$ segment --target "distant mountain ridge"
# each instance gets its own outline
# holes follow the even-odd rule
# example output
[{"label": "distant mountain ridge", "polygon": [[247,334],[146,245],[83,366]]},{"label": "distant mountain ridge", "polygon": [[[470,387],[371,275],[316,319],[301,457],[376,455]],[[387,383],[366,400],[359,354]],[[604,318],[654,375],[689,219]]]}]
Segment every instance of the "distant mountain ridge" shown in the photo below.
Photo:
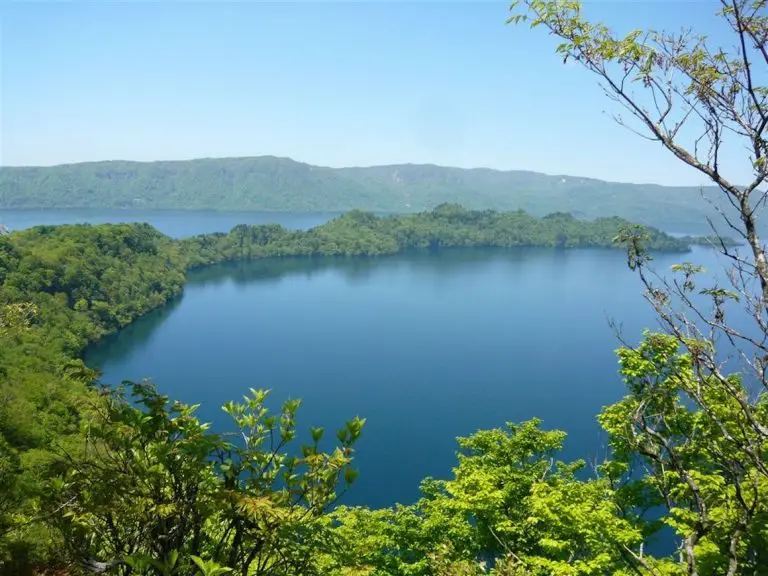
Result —
[{"label": "distant mountain ridge", "polygon": [[618,216],[640,223],[658,226],[703,224],[707,216],[716,217],[716,211],[700,198],[702,193],[715,199],[714,188],[670,187],[648,184],[611,183],[591,178],[551,175],[527,171],[504,171],[485,168],[464,169],[425,164],[408,164],[343,168],[322,167],[273,156],[145,162],[123,161],[103,161],[45,167],[0,167],[0,209],[122,208],[251,211],[318,211],[329,212],[359,209],[381,212],[411,212],[431,209],[442,203],[457,203],[472,209],[523,210],[537,216],[558,212],[569,212],[580,218]]}]

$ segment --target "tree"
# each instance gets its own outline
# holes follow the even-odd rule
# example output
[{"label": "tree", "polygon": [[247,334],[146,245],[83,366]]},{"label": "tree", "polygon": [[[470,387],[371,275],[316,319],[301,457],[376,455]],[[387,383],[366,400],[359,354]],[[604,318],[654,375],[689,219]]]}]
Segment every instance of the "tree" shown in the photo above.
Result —
[{"label": "tree", "polygon": [[[575,61],[597,77],[607,97],[629,113],[627,120],[618,113],[614,119],[640,136],[659,143],[682,162],[708,177],[721,193],[712,201],[722,220],[710,223],[716,236],[712,244],[729,262],[726,281],[700,280],[705,271],[691,262],[674,266],[671,279],[653,269],[642,231],[626,230],[616,238],[628,245],[629,266],[640,275],[649,301],[661,321],[665,334],[648,334],[639,348],[623,347],[620,354],[630,396],[601,415],[617,457],[614,473],[623,461],[623,482],[637,492],[640,485],[629,479],[632,462],[645,465],[644,487],[666,511],[665,520],[680,536],[680,558],[686,574],[736,574],[748,569],[766,569],[765,513],[768,494],[768,263],[760,235],[759,215],[768,197],[764,186],[768,172],[766,129],[768,125],[768,89],[764,84],[768,67],[768,6],[765,0],[721,0],[718,17],[733,39],[733,47],[714,45],[709,39],[688,29],[678,33],[637,29],[620,38],[605,25],[587,20],[578,1],[514,0],[510,22],[544,27],[561,42],[556,50],[565,60]],[[748,182],[742,186],[723,160],[726,149],[746,148],[746,161],[751,168]],[[718,224],[741,239],[741,247],[727,246],[718,230]],[[738,315],[747,312],[748,326],[739,325]],[[737,360],[742,371],[729,374]]]},{"label": "tree", "polygon": [[578,461],[568,464],[555,460],[565,438],[565,432],[541,430],[538,419],[518,424],[508,423],[505,429],[484,430],[458,440],[461,450],[451,480],[426,479],[421,486],[423,498],[413,505],[373,511],[363,508],[339,509],[334,516],[340,521],[339,534],[347,542],[345,555],[334,559],[339,563],[376,574],[398,576],[482,576],[548,576],[555,574],[574,576],[636,573],[645,569],[661,571],[670,566],[668,561],[648,558],[639,563],[632,556],[641,550],[644,526],[632,515],[623,515],[609,476],[587,481],[576,478],[585,463]]},{"label": "tree", "polygon": [[278,414],[271,415],[265,405],[268,392],[252,390],[242,403],[228,402],[223,408],[234,419],[237,431],[233,440],[212,432],[193,415],[197,407],[170,401],[148,383],[130,384],[133,404],[119,392],[104,390],[104,401],[94,403],[95,417],[85,422],[85,457],[63,453],[66,473],[52,479],[48,505],[50,522],[62,533],[71,561],[92,571],[109,571],[116,574],[177,575],[236,573],[243,576],[316,574],[315,560],[319,546],[326,550],[332,546],[324,517],[329,508],[357,475],[351,464],[353,448],[365,421],[355,418],[337,433],[338,444],[330,453],[319,450],[323,429],[311,428],[311,443],[295,448],[297,399],[286,401]]},{"label": "tree", "polygon": [[32,304],[25,302],[5,305],[0,308],[0,338],[9,337],[22,331],[28,328],[31,321],[37,313],[36,307]]}]

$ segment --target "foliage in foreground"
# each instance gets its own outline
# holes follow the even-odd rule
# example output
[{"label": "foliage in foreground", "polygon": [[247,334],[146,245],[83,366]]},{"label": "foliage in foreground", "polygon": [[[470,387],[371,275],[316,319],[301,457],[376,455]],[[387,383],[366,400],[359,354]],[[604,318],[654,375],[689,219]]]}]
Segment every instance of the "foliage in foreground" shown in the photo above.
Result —
[{"label": "foliage in foreground", "polygon": [[229,402],[224,408],[237,425],[233,439],[213,434],[193,416],[196,408],[170,402],[147,383],[130,386],[134,403],[127,402],[119,392],[107,392],[106,401],[95,409],[96,416],[88,422],[85,437],[86,448],[80,457],[69,459],[67,471],[52,481],[48,505],[54,512],[50,521],[63,536],[68,558],[75,566],[108,565],[114,574],[188,574],[221,572],[223,566],[240,574],[317,574],[318,550],[331,550],[335,541],[324,519],[327,510],[354,479],[357,472],[351,467],[352,449],[365,422],[355,418],[336,434],[337,446],[327,453],[320,450],[323,429],[311,429],[312,442],[295,448],[297,401],[286,401],[278,414],[271,415],[265,405],[268,392],[252,390],[242,403]]}]

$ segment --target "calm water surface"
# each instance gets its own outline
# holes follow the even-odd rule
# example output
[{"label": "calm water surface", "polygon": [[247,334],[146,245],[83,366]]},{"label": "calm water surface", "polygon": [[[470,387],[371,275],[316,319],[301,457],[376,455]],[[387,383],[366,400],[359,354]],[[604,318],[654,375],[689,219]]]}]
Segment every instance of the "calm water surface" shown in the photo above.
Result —
[{"label": "calm water surface", "polygon": [[[407,255],[374,260],[283,260],[211,267],[191,273],[184,296],[89,350],[87,361],[104,369],[104,382],[152,378],[164,393],[191,403],[203,402],[200,414],[219,430],[231,429],[219,405],[242,396],[249,387],[272,388],[275,407],[283,398],[303,398],[299,425],[324,425],[330,433],[355,414],[368,419],[356,456],[362,475],[344,502],[382,506],[417,499],[419,481],[426,476],[447,477],[455,461],[455,436],[540,416],[545,425],[569,432],[564,458],[593,458],[604,454],[604,441],[594,420],[601,408],[624,394],[613,350],[619,345],[607,318],[618,320],[630,341],[638,341],[642,328],[655,326],[655,319],[642,299],[638,280],[627,269],[622,251],[521,249],[510,251],[450,251],[435,255]],[[229,230],[237,224],[278,223],[297,230],[319,225],[337,214],[100,210],[0,211],[0,222],[13,230],[44,224],[146,221],[174,238]],[[685,259],[718,268],[713,252],[698,247],[692,255],[656,255],[658,270]],[[710,231],[705,226],[673,230],[680,233],[704,234]]]},{"label": "calm water surface", "polygon": [[[212,267],[192,272],[184,296],[169,306],[140,319],[121,333],[95,346],[88,355],[88,363],[102,367],[105,382],[151,378],[168,395],[192,403],[203,402],[200,415],[221,430],[228,428],[227,416],[218,407],[227,400],[240,398],[249,387],[273,389],[274,400],[301,397],[300,426],[323,425],[331,432],[357,414],[368,420],[356,454],[361,477],[344,502],[381,506],[417,498],[419,481],[426,476],[447,477],[455,461],[455,436],[540,416],[545,425],[569,432],[565,456],[593,458],[604,453],[604,443],[594,419],[602,407],[624,396],[613,351],[619,345],[607,318],[619,320],[630,341],[638,341],[642,328],[655,326],[655,319],[642,299],[638,279],[627,270],[623,251],[520,249],[509,251],[449,251],[434,255],[408,255],[372,260],[284,260]],[[661,269],[684,258],[712,264],[714,253],[700,247],[691,255],[657,255],[656,266]]]}]

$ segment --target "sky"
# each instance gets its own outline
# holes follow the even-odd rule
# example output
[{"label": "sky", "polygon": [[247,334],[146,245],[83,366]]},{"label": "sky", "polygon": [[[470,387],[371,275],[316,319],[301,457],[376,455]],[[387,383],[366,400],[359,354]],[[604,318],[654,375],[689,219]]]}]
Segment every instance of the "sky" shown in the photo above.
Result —
[{"label": "sky", "polygon": [[[324,166],[359,166],[399,163],[428,163],[464,167],[485,167],[593,177],[614,181],[699,185],[707,180],[653,143],[643,140],[617,124],[608,114],[616,107],[606,100],[592,75],[577,65],[564,65],[553,49],[557,43],[542,30],[504,24],[509,14],[507,2],[466,1],[294,2],[29,2],[0,1],[0,165],[44,165],[114,159],[149,161],[218,157],[275,155]],[[610,0],[584,3],[586,12],[625,33],[636,26],[675,29],[688,25],[718,37],[712,0]],[[734,159],[735,181],[744,180],[747,172]]]}]

